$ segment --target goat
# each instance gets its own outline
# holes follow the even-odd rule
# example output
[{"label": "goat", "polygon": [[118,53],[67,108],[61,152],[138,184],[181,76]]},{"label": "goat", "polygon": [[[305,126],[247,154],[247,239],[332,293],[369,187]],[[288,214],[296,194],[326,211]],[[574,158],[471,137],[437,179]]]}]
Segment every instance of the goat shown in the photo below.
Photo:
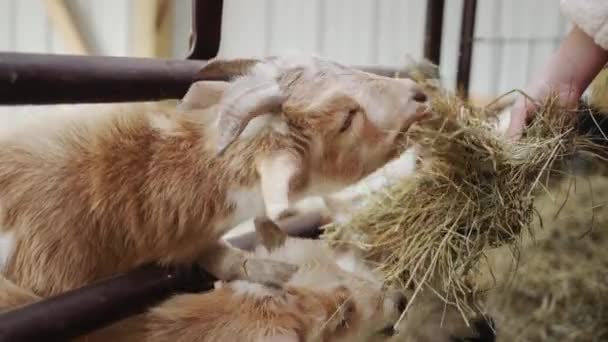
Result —
[{"label": "goat", "polygon": [[[253,252],[257,257],[272,260],[285,260],[289,263],[298,266],[298,270],[288,282],[279,288],[241,280],[220,283],[215,290],[206,293],[176,295],[144,313],[81,338],[88,341],[133,341],[137,342],[184,341],[200,342],[211,341],[316,341],[321,342],[356,341],[386,341],[395,334],[393,326],[406,306],[408,298],[402,293],[386,288],[364,262],[347,249],[333,250],[322,241],[289,237],[268,218],[258,218],[254,221],[256,233],[262,244]],[[38,297],[0,278],[0,311],[10,309],[36,301]]]},{"label": "goat", "polygon": [[220,237],[240,221],[262,214],[276,220],[289,214],[292,203],[305,196],[326,193],[350,184],[376,169],[397,153],[396,138],[424,114],[426,96],[413,80],[383,77],[356,70],[316,57],[270,57],[262,59],[217,59],[210,62],[200,71],[202,78],[231,77],[231,81],[200,81],[193,84],[177,108],[154,111],[124,109],[98,115],[71,117],[30,126],[0,138],[0,236],[6,256],[0,262],[0,272],[10,281],[41,296],[57,294],[146,263],[174,264],[196,262],[216,277],[226,281],[238,279],[276,285],[284,282],[298,269],[281,261],[252,258],[224,243]]}]

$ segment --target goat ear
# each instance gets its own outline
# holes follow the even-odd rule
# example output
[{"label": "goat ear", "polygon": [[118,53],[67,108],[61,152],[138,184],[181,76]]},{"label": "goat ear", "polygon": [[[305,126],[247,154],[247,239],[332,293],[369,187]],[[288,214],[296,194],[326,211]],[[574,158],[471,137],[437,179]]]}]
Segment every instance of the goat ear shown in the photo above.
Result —
[{"label": "goat ear", "polygon": [[203,79],[192,84],[180,103],[178,108],[182,110],[204,109],[219,103],[224,93],[228,88],[230,84],[228,81],[235,77],[241,76],[246,74],[261,60],[253,59],[213,59],[206,64],[198,73],[198,78]]},{"label": "goat ear", "polygon": [[257,64],[262,61],[258,59],[247,59],[243,58],[229,59],[222,59],[218,58],[210,61],[198,72],[199,76],[203,79],[223,80],[226,81],[232,79],[230,78],[241,76],[246,74]]},{"label": "goat ear", "polygon": [[268,251],[271,252],[278,248],[282,247],[287,239],[287,234],[278,227],[273,221],[266,217],[255,217],[254,222],[257,239],[261,242],[262,246]]},{"label": "goat ear", "polygon": [[183,110],[202,110],[219,103],[222,96],[228,87],[230,83],[222,81],[199,81],[192,84],[178,106],[178,109]]}]

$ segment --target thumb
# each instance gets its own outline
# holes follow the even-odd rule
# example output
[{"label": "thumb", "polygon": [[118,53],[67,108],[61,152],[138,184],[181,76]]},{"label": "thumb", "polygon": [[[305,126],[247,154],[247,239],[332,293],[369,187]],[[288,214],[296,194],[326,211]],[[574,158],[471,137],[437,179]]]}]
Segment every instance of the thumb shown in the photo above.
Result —
[{"label": "thumb", "polygon": [[526,121],[526,115],[525,110],[518,109],[517,111],[515,107],[511,113],[511,117],[508,129],[507,128],[506,134],[507,138],[511,140],[520,140]]}]

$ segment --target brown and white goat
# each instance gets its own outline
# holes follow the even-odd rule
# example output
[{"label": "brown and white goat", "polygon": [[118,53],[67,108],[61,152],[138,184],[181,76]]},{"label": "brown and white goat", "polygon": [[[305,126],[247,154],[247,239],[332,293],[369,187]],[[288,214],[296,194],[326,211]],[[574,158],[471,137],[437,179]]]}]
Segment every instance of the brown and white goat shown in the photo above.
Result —
[{"label": "brown and white goat", "polygon": [[40,124],[0,138],[0,237],[4,260],[0,260],[0,271],[9,280],[42,296],[56,294],[148,262],[173,263],[197,262],[221,280],[245,279],[263,283],[282,283],[292,275],[296,268],[284,262],[251,258],[221,242],[220,237],[239,222],[262,213],[274,219],[289,213],[291,204],[303,196],[327,192],[354,182],[382,165],[396,153],[395,138],[420,117],[420,108],[426,97],[412,80],[387,78],[359,71],[316,57],[299,59],[274,57],[260,60],[214,60],[200,71],[203,76],[225,76],[234,78],[229,82],[194,82],[178,110],[124,110],[98,115],[83,113],[79,116]]},{"label": "brown and white goat", "polygon": [[[385,288],[372,271],[349,250],[331,250],[323,241],[293,238],[289,237],[268,219],[257,219],[254,225],[262,243],[253,253],[256,257],[272,260],[284,260],[300,268],[284,286],[276,287],[240,280],[226,283],[207,293],[177,295],[153,308],[148,312],[89,335],[83,340],[94,341],[98,340],[155,342],[166,341],[241,341],[245,342],[264,341],[288,342],[311,341],[326,342],[349,341],[387,341],[395,332],[392,328],[408,302],[404,294]],[[36,301],[37,297],[0,278],[0,312]]]}]

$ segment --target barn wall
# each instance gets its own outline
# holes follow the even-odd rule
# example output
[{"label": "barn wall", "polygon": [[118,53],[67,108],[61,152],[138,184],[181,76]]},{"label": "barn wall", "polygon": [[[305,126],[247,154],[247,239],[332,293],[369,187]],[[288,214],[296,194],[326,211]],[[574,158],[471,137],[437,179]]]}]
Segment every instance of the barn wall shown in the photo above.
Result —
[{"label": "barn wall", "polygon": [[[225,0],[223,36],[220,52],[222,56],[262,55],[298,51],[315,53],[349,64],[379,64],[399,67],[405,64],[408,57],[418,58],[422,56],[424,20],[426,0]],[[548,56],[568,29],[567,23],[558,11],[559,0],[493,0],[478,2],[477,22],[471,84],[472,93],[481,96],[493,96],[523,85]],[[130,56],[130,19],[135,15],[131,1],[119,0],[68,0],[69,7],[78,15],[80,25],[86,37],[91,43],[95,55]],[[66,51],[48,21],[42,0],[0,0],[0,50],[61,53]],[[462,0],[447,0],[446,4],[441,72],[448,86],[454,86],[456,73]],[[190,0],[174,0],[176,5],[173,47],[173,57],[182,58],[186,55],[190,25]]]}]

